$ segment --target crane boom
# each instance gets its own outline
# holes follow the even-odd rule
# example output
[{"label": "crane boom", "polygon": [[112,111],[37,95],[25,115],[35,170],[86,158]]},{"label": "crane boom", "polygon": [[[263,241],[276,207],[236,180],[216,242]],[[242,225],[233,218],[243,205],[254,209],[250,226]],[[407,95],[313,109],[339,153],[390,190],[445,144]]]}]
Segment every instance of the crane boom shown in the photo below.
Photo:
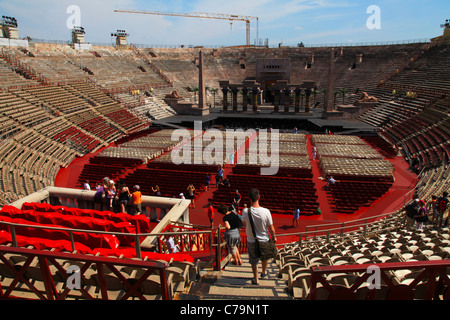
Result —
[{"label": "crane boom", "polygon": [[162,12],[156,11],[135,10],[123,9],[117,9],[113,11],[116,12],[128,13],[147,14],[168,16],[187,17],[198,18],[213,19],[217,19],[233,21],[246,21],[246,45],[249,46],[250,44],[250,20],[254,19],[259,20],[258,17],[250,16],[246,16],[226,14],[206,13],[199,12],[187,13]]}]

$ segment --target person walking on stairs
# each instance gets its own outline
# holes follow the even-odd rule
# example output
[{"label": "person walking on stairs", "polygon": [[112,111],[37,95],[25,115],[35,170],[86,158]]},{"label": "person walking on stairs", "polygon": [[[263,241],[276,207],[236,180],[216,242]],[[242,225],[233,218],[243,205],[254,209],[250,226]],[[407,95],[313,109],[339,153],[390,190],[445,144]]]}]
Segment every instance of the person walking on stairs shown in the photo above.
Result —
[{"label": "person walking on stairs", "polygon": [[237,265],[242,265],[242,260],[239,251],[238,246],[241,242],[241,238],[239,229],[242,225],[242,221],[240,217],[236,213],[232,211],[232,207],[227,208],[225,205],[220,205],[217,212],[223,215],[223,221],[225,225],[225,230],[224,237],[226,241],[227,245],[228,251],[232,256],[233,259],[232,262]]},{"label": "person walking on stairs", "polygon": [[[251,204],[249,208],[243,210],[242,219],[243,217],[243,223],[246,228],[249,263],[251,264],[253,275],[252,284],[258,284],[259,280],[259,268],[258,266],[260,258],[258,258],[256,253],[255,238],[260,242],[268,242],[271,236],[275,244],[277,240],[270,210],[259,205],[260,194],[258,189],[252,188],[249,192],[249,196]],[[261,260],[262,269],[261,278],[265,278],[267,275],[267,268],[269,260]],[[255,232],[255,237],[253,236],[253,232],[250,220],[250,214],[253,221]]]}]

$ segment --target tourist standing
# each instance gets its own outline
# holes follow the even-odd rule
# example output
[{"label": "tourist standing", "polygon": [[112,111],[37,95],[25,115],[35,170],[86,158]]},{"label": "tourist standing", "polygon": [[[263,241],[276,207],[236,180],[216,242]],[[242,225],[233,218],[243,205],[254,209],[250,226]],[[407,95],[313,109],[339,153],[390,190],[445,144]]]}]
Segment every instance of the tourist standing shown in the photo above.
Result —
[{"label": "tourist standing", "polygon": [[213,227],[214,211],[214,209],[211,203],[208,203],[207,213],[209,221],[210,221],[210,226]]},{"label": "tourist standing", "polygon": [[217,172],[216,179],[216,184],[217,186],[222,183],[223,179],[224,169],[223,171],[223,167],[221,164]]},{"label": "tourist standing", "polygon": [[91,189],[91,187],[89,183],[89,180],[86,180],[83,186],[84,190],[90,191]]},{"label": "tourist standing", "polygon": [[[252,269],[253,275],[252,284],[259,284],[259,270],[258,266],[259,260],[261,260],[262,270],[261,277],[264,278],[267,276],[267,268],[269,259],[260,259],[256,250],[255,239],[259,242],[267,242],[271,240],[276,242],[276,236],[272,218],[270,211],[266,208],[260,206],[259,202],[260,194],[258,189],[252,188],[249,192],[249,196],[251,204],[249,208],[243,211],[243,222],[246,227],[247,241],[249,259]],[[255,235],[253,234],[253,230],[250,219],[252,219],[255,231]]]},{"label": "tourist standing", "polygon": [[99,183],[97,183],[96,186],[96,191],[94,195],[94,209],[97,210],[101,210],[102,208],[103,201],[103,197],[105,193],[105,188],[103,184]]},{"label": "tourist standing", "polygon": [[449,202],[448,196],[448,192],[444,191],[446,192],[443,192],[442,196],[437,199],[437,203],[438,217],[436,225],[437,229],[438,228],[444,227],[446,223],[446,220],[444,220],[444,216]]},{"label": "tourist standing", "polygon": [[122,213],[127,213],[126,208],[126,207],[128,204],[129,199],[131,195],[129,188],[128,188],[123,180],[122,179],[119,183],[118,192],[118,200],[121,210]]},{"label": "tourist standing", "polygon": [[242,221],[240,217],[236,213],[232,211],[224,205],[221,205],[217,210],[217,212],[224,215],[223,220],[226,229],[224,235],[227,244],[228,252],[232,255],[233,259],[233,263],[237,265],[242,265],[242,260],[239,251],[238,246],[241,242],[241,238],[239,229],[242,225]]},{"label": "tourist standing", "polygon": [[116,189],[115,184],[113,180],[110,180],[107,187],[106,192],[106,196],[108,200],[110,210],[112,210],[113,209],[114,201],[116,194]]},{"label": "tourist standing", "polygon": [[187,188],[187,199],[191,200],[191,202],[190,207],[195,208],[195,188],[193,184],[189,184],[189,186]]},{"label": "tourist standing", "polygon": [[241,196],[238,190],[236,190],[234,195],[233,202],[233,206],[235,207],[236,211],[239,211],[240,204],[241,200]]},{"label": "tourist standing", "polygon": [[132,194],[133,203],[135,214],[136,215],[138,215],[142,213],[142,194],[140,190],[140,186],[139,185],[135,185],[133,188],[134,192]]},{"label": "tourist standing", "polygon": [[293,215],[293,227],[299,227],[299,223],[300,209],[298,208],[294,210]]}]

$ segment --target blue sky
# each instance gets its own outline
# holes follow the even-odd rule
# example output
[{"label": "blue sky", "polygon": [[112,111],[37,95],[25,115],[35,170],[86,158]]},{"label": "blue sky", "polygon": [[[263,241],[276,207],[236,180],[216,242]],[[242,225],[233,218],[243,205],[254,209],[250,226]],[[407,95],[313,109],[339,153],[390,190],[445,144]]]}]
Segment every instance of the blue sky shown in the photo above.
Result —
[{"label": "blue sky", "polygon": [[[255,43],[257,30],[261,41],[268,39],[269,45],[274,46],[280,44],[294,46],[301,42],[308,44],[323,44],[377,42],[405,40],[428,39],[442,34],[441,24],[450,18],[450,0],[369,0],[235,0],[194,0],[190,1],[176,0],[0,0],[0,11],[2,15],[15,17],[19,23],[19,36],[53,40],[70,40],[70,31],[67,27],[67,21],[73,17],[66,9],[71,5],[79,6],[81,25],[86,29],[86,42],[111,43],[111,33],[123,28],[130,34],[129,42],[137,44],[227,46],[245,44],[245,22],[235,21],[231,26],[229,21],[221,20],[120,13],[115,13],[113,9],[127,9],[181,13],[200,12],[229,14],[258,17],[258,23],[251,19],[251,44]],[[373,16],[375,12],[366,13],[370,5],[379,7],[379,16]],[[379,22],[379,28],[368,28],[367,23],[368,19],[372,23]]]}]

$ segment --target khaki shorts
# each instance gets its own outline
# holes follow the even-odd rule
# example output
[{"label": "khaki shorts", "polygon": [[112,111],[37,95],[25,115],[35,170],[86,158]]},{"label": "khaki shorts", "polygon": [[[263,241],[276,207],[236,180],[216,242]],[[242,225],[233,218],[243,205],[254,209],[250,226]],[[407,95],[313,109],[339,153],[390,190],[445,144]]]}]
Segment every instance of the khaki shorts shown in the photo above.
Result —
[{"label": "khaki shorts", "polygon": [[135,210],[135,214],[140,213],[142,213],[142,203],[137,203],[139,204],[134,204]]}]

